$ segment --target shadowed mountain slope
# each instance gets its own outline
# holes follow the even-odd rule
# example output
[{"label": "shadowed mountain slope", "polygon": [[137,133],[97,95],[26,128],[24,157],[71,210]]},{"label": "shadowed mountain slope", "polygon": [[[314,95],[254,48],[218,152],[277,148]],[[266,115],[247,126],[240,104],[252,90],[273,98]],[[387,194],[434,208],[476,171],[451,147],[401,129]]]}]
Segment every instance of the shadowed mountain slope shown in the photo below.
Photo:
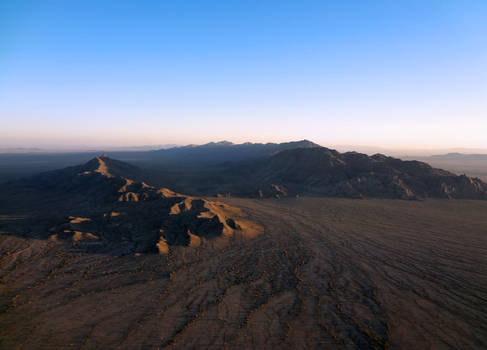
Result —
[{"label": "shadowed mountain slope", "polygon": [[354,198],[367,197],[395,198],[410,199],[430,197],[449,198],[487,199],[487,185],[480,180],[463,175],[459,176],[444,170],[436,169],[425,163],[417,161],[406,161],[378,154],[371,156],[354,152],[341,153],[325,148],[319,148],[286,150],[272,156],[253,168],[252,173],[257,183],[281,188],[281,195],[289,192],[293,194],[316,194],[329,196],[350,197]]}]

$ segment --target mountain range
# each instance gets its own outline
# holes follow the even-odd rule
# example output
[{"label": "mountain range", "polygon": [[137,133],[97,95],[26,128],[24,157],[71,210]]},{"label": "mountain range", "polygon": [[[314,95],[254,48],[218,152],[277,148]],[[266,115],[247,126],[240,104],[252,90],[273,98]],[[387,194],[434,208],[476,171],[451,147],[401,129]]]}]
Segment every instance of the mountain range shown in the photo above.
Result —
[{"label": "mountain range", "polygon": [[[227,142],[180,149],[186,162],[195,166],[176,166],[170,162],[161,161],[151,166],[152,174],[151,181],[163,185],[182,191],[205,196],[219,195],[228,195],[252,197],[275,197],[304,195],[357,198],[391,198],[410,199],[433,198],[457,198],[486,199],[487,186],[482,180],[464,175],[459,176],[451,172],[431,167],[428,163],[412,160],[405,161],[380,154],[371,156],[355,152],[342,153],[320,146],[309,141],[304,140],[300,142],[277,145],[234,145]],[[175,157],[175,149],[162,151],[165,156]],[[198,158],[205,159],[204,164],[189,160]],[[234,157],[228,156],[234,152]],[[214,159],[213,164],[208,159]]]},{"label": "mountain range", "polygon": [[[32,184],[68,195],[67,188],[77,187],[81,179],[74,174],[94,172],[99,166],[98,162],[102,159],[109,165],[111,176],[118,179],[126,178],[135,183],[148,183],[162,187],[167,187],[179,192],[203,196],[283,197],[308,195],[317,196],[356,198],[392,198],[405,199],[444,198],[487,199],[487,185],[480,179],[454,173],[433,167],[424,162],[409,160],[405,161],[380,154],[371,156],[355,152],[341,153],[306,140],[280,144],[241,144],[237,145],[227,142],[212,143],[199,146],[189,146],[144,153],[152,159],[149,163],[142,161],[138,158],[133,162],[136,166],[104,156],[94,158],[86,164],[43,173],[18,181],[14,181],[6,187],[30,188]],[[94,184],[89,188],[96,193],[103,193]],[[174,163],[175,159],[180,159],[179,163]]]},{"label": "mountain range", "polygon": [[227,162],[236,162],[261,158],[266,157],[284,150],[300,148],[311,148],[320,147],[319,145],[307,140],[280,143],[252,143],[248,142],[240,144],[236,144],[227,141],[213,142],[201,145],[191,145],[147,152],[144,156],[144,159],[166,163],[174,163],[188,165],[217,164]]}]

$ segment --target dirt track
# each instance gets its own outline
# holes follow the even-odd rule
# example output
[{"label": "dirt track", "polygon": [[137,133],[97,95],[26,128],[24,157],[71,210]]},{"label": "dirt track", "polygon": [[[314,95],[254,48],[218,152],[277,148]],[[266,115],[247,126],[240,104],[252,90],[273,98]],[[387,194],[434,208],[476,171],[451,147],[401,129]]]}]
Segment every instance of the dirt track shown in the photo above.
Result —
[{"label": "dirt track", "polygon": [[320,199],[305,198],[280,200],[255,200],[231,199],[226,202],[243,208],[251,218],[264,226],[264,233],[253,239],[233,238],[231,245],[218,246],[208,240],[197,248],[184,247],[172,248],[168,256],[150,254],[123,256],[84,253],[68,242],[55,242],[11,232],[0,235],[0,348],[161,348],[165,347],[179,349],[200,348],[311,349],[332,348],[457,349],[487,348],[487,201],[424,201]]}]

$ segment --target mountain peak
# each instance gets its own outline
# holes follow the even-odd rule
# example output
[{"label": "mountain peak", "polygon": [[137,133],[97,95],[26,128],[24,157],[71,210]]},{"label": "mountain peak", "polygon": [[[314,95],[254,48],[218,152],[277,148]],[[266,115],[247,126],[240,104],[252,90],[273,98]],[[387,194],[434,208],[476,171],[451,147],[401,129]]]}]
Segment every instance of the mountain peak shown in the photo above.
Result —
[{"label": "mountain peak", "polygon": [[140,179],[142,170],[137,167],[121,161],[111,158],[107,154],[103,154],[95,157],[83,165],[78,168],[78,175],[98,174],[104,177],[109,178],[119,177],[122,178]]},{"label": "mountain peak", "polygon": [[111,159],[105,154],[95,157],[81,167],[81,172],[80,170],[79,175],[87,175],[93,173],[97,173],[105,177],[110,178],[114,177],[110,172],[107,163],[111,163]]}]

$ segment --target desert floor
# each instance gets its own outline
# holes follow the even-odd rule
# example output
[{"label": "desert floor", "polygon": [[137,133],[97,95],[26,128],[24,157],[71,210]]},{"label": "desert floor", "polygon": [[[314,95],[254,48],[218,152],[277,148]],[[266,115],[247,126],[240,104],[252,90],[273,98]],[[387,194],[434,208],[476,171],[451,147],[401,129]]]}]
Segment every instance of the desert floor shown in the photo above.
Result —
[{"label": "desert floor", "polygon": [[366,349],[487,349],[487,201],[439,200],[416,201],[301,198],[275,200],[225,199],[229,204],[243,208],[249,218],[265,227],[257,238],[234,237],[227,245],[204,240],[199,247],[171,247],[168,255],[148,254],[94,254],[79,249],[75,242],[50,240],[33,228],[23,233],[22,222],[27,218],[10,213],[0,213],[0,349],[61,349],[154,349],[158,348],[191,349],[224,348],[247,349],[325,349],[329,348]]}]

